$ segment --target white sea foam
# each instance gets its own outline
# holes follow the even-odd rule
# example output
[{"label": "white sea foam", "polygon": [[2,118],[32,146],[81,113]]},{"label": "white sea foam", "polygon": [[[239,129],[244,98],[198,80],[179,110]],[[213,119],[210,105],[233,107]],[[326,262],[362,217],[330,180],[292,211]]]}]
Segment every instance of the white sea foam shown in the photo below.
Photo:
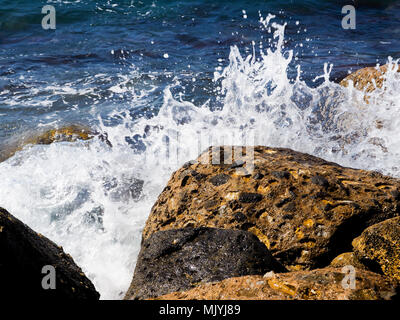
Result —
[{"label": "white sea foam", "polygon": [[320,66],[324,83],[316,88],[310,88],[302,81],[299,67],[297,79],[288,79],[287,68],[292,61],[293,53],[283,49],[285,25],[270,24],[270,16],[260,21],[264,31],[274,30],[275,43],[264,52],[256,52],[244,58],[237,47],[231,47],[228,65],[221,71],[216,71],[214,81],[218,96],[217,102],[223,108],[212,108],[209,102],[199,107],[172,95],[171,88],[164,89],[164,102],[158,114],[151,118],[132,119],[127,112],[115,112],[109,116],[119,115],[119,125],[105,126],[100,119],[99,131],[107,132],[112,148],[96,138],[89,142],[65,143],[27,147],[0,165],[0,204],[37,231],[42,233],[63,247],[83,269],[104,298],[120,299],[128,287],[132,276],[140,244],[142,228],[153,204],[172,173],[186,161],[196,158],[199,152],[212,144],[257,144],[290,148],[320,156],[347,166],[376,170],[399,177],[400,123],[399,80],[397,72],[388,72],[384,88],[376,90],[366,104],[364,94],[352,88],[343,88],[329,81],[330,66]]}]

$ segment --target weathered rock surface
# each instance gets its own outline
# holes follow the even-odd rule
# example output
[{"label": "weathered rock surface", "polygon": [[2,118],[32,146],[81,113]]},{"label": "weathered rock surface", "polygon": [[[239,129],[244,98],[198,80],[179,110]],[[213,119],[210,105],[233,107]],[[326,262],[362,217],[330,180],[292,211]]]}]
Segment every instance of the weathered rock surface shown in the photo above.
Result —
[{"label": "weathered rock surface", "polygon": [[[371,92],[375,90],[375,86],[378,88],[382,88],[384,78],[384,74],[388,71],[388,65],[384,65],[378,68],[374,67],[369,67],[363,68],[349,75],[340,82],[340,85],[347,87],[349,85],[349,81],[352,81],[355,88],[359,90],[364,90],[367,92]],[[400,72],[400,68],[399,66],[398,72]]]},{"label": "weathered rock surface", "polygon": [[56,129],[52,129],[45,132],[37,136],[30,139],[28,143],[37,144],[50,144],[56,142],[64,141],[73,142],[79,140],[88,140],[92,138],[94,134],[90,129],[82,126],[74,125],[63,127]]},{"label": "weathered rock surface", "polygon": [[372,270],[382,273],[391,278],[400,282],[400,216],[374,225],[366,229],[358,238],[354,239],[353,243],[355,255],[357,258]]},{"label": "weathered rock surface", "polygon": [[346,282],[345,275],[340,268],[325,268],[308,271],[301,271],[277,274],[267,274],[264,276],[247,276],[231,278],[219,282],[203,284],[185,292],[175,292],[155,298],[161,300],[372,300],[397,299],[399,293],[390,281],[379,275],[365,270],[356,270],[356,276],[355,289],[348,288],[341,283]]},{"label": "weathered rock surface", "polygon": [[[99,299],[99,294],[90,281],[76,264],[70,256],[54,243],[42,235],[35,232],[10,214],[5,209],[0,208],[0,281],[2,293],[8,297],[35,299],[47,299],[51,298],[58,299]],[[50,289],[44,290],[42,287],[42,281],[48,272],[42,274],[42,268],[47,265],[54,266],[56,273],[56,289]]]},{"label": "weathered rock surface", "polygon": [[332,267],[340,267],[349,266],[349,265],[359,269],[363,269],[365,270],[367,269],[365,265],[360,262],[356,257],[354,253],[355,252],[348,252],[341,254],[334,259],[332,261],[330,265]]},{"label": "weathered rock surface", "polygon": [[[0,153],[0,162],[3,161],[12,156],[18,151],[22,150],[25,146],[30,144],[34,145],[39,144],[50,144],[56,142],[74,142],[78,140],[89,140],[93,138],[96,133],[89,128],[84,126],[78,125],[70,125],[62,127],[51,129],[43,132],[37,133],[28,133],[18,141],[1,146]],[[104,139],[104,135],[99,135],[99,139]]]},{"label": "weathered rock surface", "polygon": [[272,256],[264,244],[257,239],[254,235],[248,232],[237,230],[229,230],[209,228],[185,228],[187,229],[160,231],[154,234],[143,242],[139,255],[131,285],[124,299],[144,299],[159,296],[170,292],[189,289],[203,282],[218,281],[230,277],[245,275],[263,274],[272,270],[279,272],[285,270]]},{"label": "weathered rock surface", "polygon": [[[153,207],[143,232],[143,238],[147,239],[156,231],[192,227],[211,227],[229,229],[248,230],[257,236],[270,250],[277,259],[292,270],[327,266],[338,255],[352,250],[351,242],[367,227],[400,214],[400,181],[375,172],[346,168],[313,156],[282,148],[254,147],[254,168],[253,172],[245,151],[242,157],[231,158],[231,147],[225,146],[218,152],[211,148],[202,154],[196,163],[188,163],[174,173]],[[222,164],[212,164],[211,159],[219,158]]]}]

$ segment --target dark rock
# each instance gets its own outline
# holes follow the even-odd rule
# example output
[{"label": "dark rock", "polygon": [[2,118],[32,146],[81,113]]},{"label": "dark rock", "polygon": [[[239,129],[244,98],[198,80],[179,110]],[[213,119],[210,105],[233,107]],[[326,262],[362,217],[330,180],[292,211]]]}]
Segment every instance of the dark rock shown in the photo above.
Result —
[{"label": "dark rock", "polygon": [[227,183],[230,178],[230,176],[225,174],[219,174],[209,179],[210,182],[215,186],[219,186],[224,184]]},{"label": "dark rock", "polygon": [[288,198],[290,197],[282,199],[275,204],[276,207],[279,208],[283,207],[286,204],[292,200],[292,198]]},{"label": "dark rock", "polygon": [[255,193],[241,193],[239,196],[239,201],[245,203],[253,203],[261,201],[263,197],[262,196],[261,194]]},{"label": "dark rock", "polygon": [[256,173],[253,177],[255,180],[259,180],[263,178],[264,176],[264,175],[260,173]]},{"label": "dark rock", "polygon": [[200,181],[204,179],[205,177],[206,179],[206,175],[198,173],[197,171],[193,170],[191,172],[191,176],[195,178],[197,180],[195,181]]},{"label": "dark rock", "polygon": [[242,213],[240,212],[238,212],[234,214],[234,219],[238,222],[245,222],[247,220],[246,216]]},{"label": "dark rock", "polygon": [[391,190],[391,195],[393,196],[395,200],[400,200],[400,192],[397,190],[393,190],[392,192]]},{"label": "dark rock", "polygon": [[103,142],[107,144],[111,149],[113,146],[109,139],[108,138],[108,133],[104,132],[103,133],[99,133],[98,135],[98,139]]},{"label": "dark rock", "polygon": [[272,171],[271,174],[275,177],[279,179],[289,179],[290,177],[290,173],[286,171]]},{"label": "dark rock", "polygon": [[[337,164],[306,154],[287,149],[256,146],[254,150],[254,169],[251,176],[259,179],[245,177],[228,166],[215,165],[209,162],[211,150],[205,151],[198,159],[198,163],[186,169],[182,168],[172,175],[167,188],[161,193],[150,214],[143,232],[143,238],[147,238],[156,231],[183,228],[189,221],[195,227],[211,227],[247,230],[256,235],[282,264],[295,270],[326,267],[340,253],[352,251],[352,240],[357,237],[369,226],[399,215],[400,207],[398,192],[400,188],[400,179],[386,176],[369,171],[343,167]],[[200,181],[181,187],[182,175],[190,170],[194,170],[208,179],[222,174],[229,175],[230,179],[221,187],[214,187],[211,183]],[[243,213],[248,220],[243,223],[234,218],[237,212]],[[209,200],[219,201],[206,209],[203,205]],[[229,146],[220,147],[221,152],[229,153]],[[249,170],[247,162],[241,169]],[[286,172],[290,174],[274,174],[271,172]],[[184,202],[182,196],[183,192],[187,195]]]},{"label": "dark rock", "polygon": [[184,229],[161,231],[154,234],[143,242],[130,288],[126,294],[125,299],[144,299],[159,296],[173,291],[186,290],[198,284],[213,281],[219,281],[230,277],[246,275],[261,275],[271,270],[278,272],[285,270],[272,256],[264,244],[257,239],[251,232],[210,228],[186,228]]},{"label": "dark rock", "polygon": [[[91,282],[84,274],[80,268],[76,265],[72,258],[54,243],[42,235],[35,232],[10,214],[5,209],[0,208],[0,281],[2,293],[8,297],[24,299],[84,299],[97,300],[100,296]],[[47,273],[42,274],[42,268],[47,265],[54,266],[56,274],[56,289],[43,289],[41,284],[43,279]]]},{"label": "dark rock", "polygon": [[185,163],[184,162],[183,168],[188,168],[195,163],[195,160],[191,160],[189,161]]}]

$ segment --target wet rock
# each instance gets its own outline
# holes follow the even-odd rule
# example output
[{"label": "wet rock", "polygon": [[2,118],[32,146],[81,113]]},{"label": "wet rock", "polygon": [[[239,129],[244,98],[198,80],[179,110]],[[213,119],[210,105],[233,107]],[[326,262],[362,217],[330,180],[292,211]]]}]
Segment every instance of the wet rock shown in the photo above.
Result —
[{"label": "wet rock", "polygon": [[[13,156],[16,152],[21,150],[27,145],[45,144],[46,145],[51,144],[55,142],[74,142],[78,140],[89,140],[93,138],[97,133],[93,132],[90,128],[84,126],[78,125],[71,125],[52,129],[46,131],[38,132],[28,132],[22,137],[20,137],[18,141],[11,141],[1,146],[0,153],[0,162],[5,160]],[[103,141],[107,140],[106,135],[100,134],[99,139]]]},{"label": "wet rock", "polygon": [[259,180],[263,178],[264,176],[264,175],[260,173],[256,173],[253,177],[254,179]]},{"label": "wet rock", "polygon": [[220,280],[230,277],[245,275],[262,274],[272,270],[279,272],[285,270],[271,255],[267,248],[252,233],[238,230],[229,230],[210,228],[187,228],[183,229],[162,231],[155,233],[149,238],[143,241],[131,285],[124,299],[144,299],[159,296],[170,292],[189,289],[201,283]]},{"label": "wet rock", "polygon": [[243,203],[253,203],[258,202],[262,200],[262,195],[257,193],[240,193],[239,197],[239,201]]},{"label": "wet rock", "polygon": [[308,271],[300,271],[281,274],[268,273],[264,276],[247,276],[231,278],[218,282],[202,284],[190,290],[183,292],[176,292],[161,296],[155,299],[162,300],[385,300],[398,298],[398,290],[396,296],[396,285],[379,275],[365,270],[360,270],[356,269],[356,278],[355,289],[347,288],[341,284],[344,280],[345,275],[340,268],[325,268]]},{"label": "wet rock", "polygon": [[28,139],[27,144],[51,144],[51,143],[64,141],[73,142],[79,140],[88,140],[93,138],[94,134],[89,128],[77,125],[71,125],[63,127],[49,130],[37,136]]},{"label": "wet rock", "polygon": [[329,183],[327,179],[325,177],[318,175],[311,177],[311,182],[314,184],[318,185],[325,188],[329,187]]},{"label": "wet rock", "polygon": [[290,177],[290,173],[286,171],[273,171],[271,172],[272,176],[273,176],[279,179],[289,179]]},{"label": "wet rock", "polygon": [[[400,180],[372,172],[343,167],[316,157],[287,149],[257,146],[254,150],[254,158],[251,163],[246,153],[237,159],[245,162],[241,168],[231,168],[231,165],[210,163],[211,148],[205,152],[194,162],[176,171],[154,205],[144,228],[143,235],[145,240],[156,231],[182,228],[189,223],[194,227],[211,227],[229,229],[247,230],[255,234],[264,244],[269,245],[273,255],[282,263],[291,268],[298,269],[320,268],[326,266],[340,253],[352,251],[351,241],[361,234],[364,229],[381,221],[398,216],[400,211],[399,200]],[[197,179],[190,174],[184,186],[181,186],[182,176],[194,171],[205,179]],[[225,183],[217,186],[208,181],[215,176],[224,177]],[[220,149],[219,154],[230,154],[229,145]],[[236,169],[244,169],[252,173],[249,178]],[[238,212],[244,215],[247,219],[238,219]],[[276,174],[282,171],[286,174]]]},{"label": "wet rock", "polygon": [[119,182],[117,179],[113,178],[109,181],[105,181],[104,184],[105,194],[109,195],[112,200],[117,202],[121,201],[126,202],[130,201],[132,198],[135,202],[141,199],[142,194],[144,182],[143,180],[132,177],[127,177],[123,176]]},{"label": "wet rock", "polygon": [[372,270],[383,273],[387,276],[400,282],[400,216],[374,225],[366,229],[358,238],[354,239],[353,244],[355,255],[359,260]]},{"label": "wet rock", "polygon": [[349,265],[359,269],[366,269],[365,265],[364,265],[358,260],[353,252],[347,252],[342,254],[341,254],[335,258],[334,258],[330,264],[331,267],[340,267],[349,266]]},{"label": "wet rock", "polygon": [[[63,249],[42,235],[35,232],[10,214],[5,209],[0,208],[0,280],[2,293],[8,297],[36,299],[86,299],[95,300],[99,299],[99,294],[91,282],[84,274],[81,269],[77,266],[71,256],[65,253]],[[56,281],[56,289],[50,289],[44,290],[41,285],[43,279],[49,272],[42,274],[42,268],[48,265],[55,267]]]},{"label": "wet rock", "polygon": [[219,186],[224,184],[227,183],[230,178],[230,176],[225,174],[220,174],[210,178],[209,182],[210,181],[214,186]]},{"label": "wet rock", "polygon": [[[388,65],[385,65],[378,68],[374,67],[367,67],[359,70],[349,75],[340,82],[341,86],[348,87],[351,80],[355,88],[359,90],[364,90],[369,93],[375,90],[375,86],[378,88],[382,88],[384,78],[384,74],[388,71]],[[397,71],[400,72],[400,67]]]}]

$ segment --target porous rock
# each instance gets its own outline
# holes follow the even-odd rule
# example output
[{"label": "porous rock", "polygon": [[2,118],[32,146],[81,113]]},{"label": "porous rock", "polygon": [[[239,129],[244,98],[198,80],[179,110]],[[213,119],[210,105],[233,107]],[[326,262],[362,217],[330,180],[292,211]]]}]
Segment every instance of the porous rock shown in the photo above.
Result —
[{"label": "porous rock", "polygon": [[131,285],[124,299],[144,299],[159,296],[170,292],[189,289],[201,283],[220,280],[230,277],[245,275],[263,274],[271,270],[278,272],[285,270],[272,256],[264,244],[249,232],[237,230],[229,230],[210,228],[187,228],[183,229],[161,231],[155,233],[147,239],[143,241]]},{"label": "porous rock", "polygon": [[10,141],[1,146],[0,151],[0,162],[1,162],[13,156],[17,152],[21,150],[28,145],[48,145],[57,142],[74,142],[78,140],[91,140],[96,134],[102,140],[106,139],[104,134],[100,134],[93,131],[89,127],[73,124],[75,125],[69,125],[37,132],[26,132],[22,137],[18,137],[18,141]]},{"label": "porous rock", "polygon": [[353,241],[355,256],[373,271],[380,272],[393,279],[400,282],[400,217],[396,217],[371,226],[365,230],[363,232],[360,236]]},{"label": "porous rock", "polygon": [[341,254],[335,258],[334,258],[330,264],[331,267],[339,267],[352,266],[357,268],[366,270],[367,269],[365,265],[360,262],[356,257],[354,253],[355,252],[347,252]]},{"label": "porous rock", "polygon": [[[173,174],[151,211],[143,232],[143,238],[147,239],[157,231],[191,227],[208,227],[245,230],[252,232],[266,245],[277,259],[292,270],[326,267],[338,255],[352,250],[351,242],[367,227],[400,214],[399,200],[400,180],[376,172],[347,168],[307,154],[288,149],[257,146],[253,150],[233,158],[232,147],[226,146],[219,149],[209,148],[195,161],[189,162]],[[231,165],[243,161],[239,167]],[[214,161],[218,156],[220,161]]]},{"label": "porous rock", "polygon": [[184,292],[175,292],[155,298],[158,300],[381,300],[398,299],[399,292],[398,287],[380,275],[364,270],[355,269],[355,277],[356,275],[355,287],[349,287],[346,278],[346,274],[339,268],[325,268],[309,271],[301,271],[277,274],[269,273],[264,276],[247,276],[231,278],[218,282],[203,284]]},{"label": "porous rock", "polygon": [[[378,67],[368,67],[360,69],[352,73],[345,78],[339,84],[347,88],[351,81],[356,89],[360,90],[364,90],[369,93],[375,90],[375,88],[382,88],[385,74],[388,70],[389,65],[385,65]],[[397,71],[400,72],[400,67]]]}]

